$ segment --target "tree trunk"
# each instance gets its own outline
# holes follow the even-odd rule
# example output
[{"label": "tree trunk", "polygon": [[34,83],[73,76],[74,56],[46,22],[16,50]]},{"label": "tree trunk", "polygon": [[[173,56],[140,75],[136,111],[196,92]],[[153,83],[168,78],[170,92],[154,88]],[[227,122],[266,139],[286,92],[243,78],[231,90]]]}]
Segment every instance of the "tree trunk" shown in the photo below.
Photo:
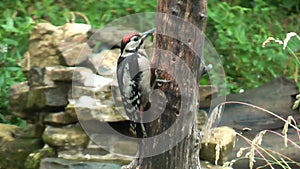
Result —
[{"label": "tree trunk", "polygon": [[206,14],[207,0],[159,0],[158,4],[156,20],[156,30],[154,40],[154,49],[152,63],[152,68],[155,68],[160,79],[168,80],[157,86],[154,93],[150,99],[152,108],[144,113],[144,121],[149,123],[145,124],[148,135],[148,138],[140,140],[138,150],[139,151],[138,158],[132,162],[130,168],[157,169],[200,169],[199,152],[201,140],[199,131],[196,123],[198,90],[198,83],[202,74],[204,73],[205,69],[203,58],[204,34],[206,19]]}]

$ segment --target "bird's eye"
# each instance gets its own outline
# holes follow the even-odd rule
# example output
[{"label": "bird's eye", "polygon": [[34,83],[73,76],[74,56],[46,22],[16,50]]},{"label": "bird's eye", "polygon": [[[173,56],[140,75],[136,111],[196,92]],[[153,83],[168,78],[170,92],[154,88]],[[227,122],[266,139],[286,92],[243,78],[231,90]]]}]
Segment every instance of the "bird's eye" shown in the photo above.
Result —
[{"label": "bird's eye", "polygon": [[138,37],[134,37],[133,39],[134,41],[138,41],[140,39]]}]

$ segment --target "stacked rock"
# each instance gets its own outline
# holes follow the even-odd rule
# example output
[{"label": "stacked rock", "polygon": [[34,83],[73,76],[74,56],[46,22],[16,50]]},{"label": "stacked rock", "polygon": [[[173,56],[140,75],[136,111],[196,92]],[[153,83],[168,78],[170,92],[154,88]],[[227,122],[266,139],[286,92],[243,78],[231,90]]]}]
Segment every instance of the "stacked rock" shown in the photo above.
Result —
[{"label": "stacked rock", "polygon": [[[115,84],[113,77],[115,70],[115,66],[119,53],[119,49],[103,49],[97,53],[93,53],[96,43],[102,41],[104,47],[105,41],[97,39],[98,37],[88,39],[92,32],[90,25],[82,24],[73,24],[69,23],[63,26],[55,26],[48,23],[40,23],[33,30],[30,36],[29,50],[26,54],[22,66],[28,81],[12,86],[10,93],[10,112],[15,115],[27,121],[27,126],[34,126],[34,130],[40,131],[35,137],[41,137],[44,144],[54,149],[58,156],[69,159],[87,159],[91,160],[96,159],[105,160],[120,159],[124,162],[131,159],[111,154],[110,152],[119,151],[120,153],[123,151],[128,152],[128,147],[134,147],[129,150],[133,156],[135,151],[135,142],[120,140],[107,133],[105,127],[100,127],[111,123],[118,130],[127,129],[126,117],[121,106],[117,107],[113,100],[119,100],[117,90],[113,90]],[[100,32],[101,37],[109,38],[110,34],[115,36],[114,31],[109,34],[103,35]],[[125,34],[126,32],[113,28],[112,30],[121,34]],[[102,149],[94,143],[103,142]],[[114,37],[117,45],[120,38]],[[111,43],[105,45],[113,47]],[[115,93],[115,99],[112,98]]]}]

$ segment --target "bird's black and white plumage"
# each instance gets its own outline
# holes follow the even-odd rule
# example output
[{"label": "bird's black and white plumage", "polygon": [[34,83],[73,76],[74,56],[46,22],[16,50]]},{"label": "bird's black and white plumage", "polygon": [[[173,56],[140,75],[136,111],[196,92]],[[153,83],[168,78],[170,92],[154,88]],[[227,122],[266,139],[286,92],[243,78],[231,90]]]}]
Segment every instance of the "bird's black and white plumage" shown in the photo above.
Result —
[{"label": "bird's black and white plumage", "polygon": [[143,109],[149,101],[149,96],[151,92],[151,87],[150,83],[151,75],[150,66],[150,62],[147,56],[144,51],[140,49],[146,37],[154,32],[153,29],[143,33],[133,33],[126,36],[122,39],[121,44],[121,54],[118,59],[117,68],[117,78],[122,100],[126,113],[130,120],[130,129],[133,134],[140,138],[143,137],[147,137],[147,133],[143,124],[142,115]]}]

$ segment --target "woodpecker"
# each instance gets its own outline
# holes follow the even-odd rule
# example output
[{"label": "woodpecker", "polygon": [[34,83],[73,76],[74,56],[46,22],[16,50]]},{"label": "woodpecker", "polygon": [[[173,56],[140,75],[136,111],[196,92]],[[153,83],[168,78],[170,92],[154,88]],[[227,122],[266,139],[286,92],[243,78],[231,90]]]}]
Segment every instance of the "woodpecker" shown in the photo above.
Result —
[{"label": "woodpecker", "polygon": [[121,53],[118,59],[117,64],[117,79],[123,103],[126,113],[130,120],[130,132],[134,135],[139,138],[143,138],[147,137],[147,133],[144,125],[142,119],[142,114],[146,105],[148,104],[150,95],[152,90],[151,85],[151,77],[150,62],[145,52],[141,47],[145,39],[150,35],[154,33],[154,28],[143,33],[132,33],[123,37],[121,43]]}]

